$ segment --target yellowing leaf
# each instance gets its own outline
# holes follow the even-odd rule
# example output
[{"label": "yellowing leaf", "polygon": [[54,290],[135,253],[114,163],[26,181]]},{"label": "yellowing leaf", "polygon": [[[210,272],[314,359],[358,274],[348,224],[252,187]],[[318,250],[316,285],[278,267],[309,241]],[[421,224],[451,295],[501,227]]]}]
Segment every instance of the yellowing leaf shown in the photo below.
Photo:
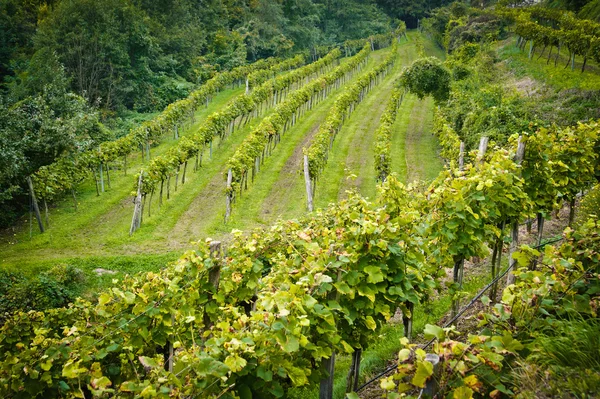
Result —
[{"label": "yellowing leaf", "polygon": [[461,386],[454,390],[453,394],[453,398],[456,399],[472,399],[473,397],[473,392],[470,388],[465,386]]},{"label": "yellowing leaf", "polygon": [[433,373],[433,364],[426,361],[418,363],[416,372],[411,382],[414,385],[418,387],[423,388],[427,380]]}]

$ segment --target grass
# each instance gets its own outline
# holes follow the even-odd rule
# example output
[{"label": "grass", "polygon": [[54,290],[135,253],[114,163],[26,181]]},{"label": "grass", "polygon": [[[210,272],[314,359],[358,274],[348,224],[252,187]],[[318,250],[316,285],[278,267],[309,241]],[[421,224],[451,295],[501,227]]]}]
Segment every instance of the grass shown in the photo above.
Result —
[{"label": "grass", "polygon": [[[498,44],[498,54],[501,59],[505,61],[508,67],[519,77],[527,76],[544,83],[556,89],[569,89],[600,90],[600,75],[598,72],[598,67],[594,65],[593,61],[589,60],[584,73],[580,73],[580,69],[583,61],[582,57],[576,57],[576,61],[575,70],[572,71],[570,67],[564,68],[568,58],[568,53],[565,49],[561,50],[561,55],[555,68],[553,60],[554,56],[548,65],[545,56],[539,57],[541,53],[541,49],[535,50],[531,61],[528,57],[528,44],[525,51],[520,51],[516,45],[516,38],[512,37]],[[556,54],[556,49],[554,49],[552,54]]]},{"label": "grass", "polygon": [[[268,224],[279,218],[293,218],[305,214],[304,182],[301,172],[302,148],[308,145],[312,136],[326,116],[342,88],[336,91],[310,111],[287,133],[265,162],[255,181],[235,204],[233,218],[229,224],[223,225],[224,207],[225,163],[251,130],[262,118],[255,118],[245,127],[235,132],[221,143],[214,143],[212,160],[205,151],[201,169],[194,174],[191,161],[188,167],[185,186],[180,184],[176,193],[171,181],[171,199],[158,208],[158,192],[151,203],[147,200],[142,227],[132,238],[128,236],[132,210],[131,195],[135,186],[134,175],[144,164],[138,151],[128,158],[128,175],[123,175],[122,165],[114,165],[111,174],[111,188],[97,197],[93,181],[84,182],[78,190],[79,211],[75,212],[70,197],[64,198],[51,209],[50,227],[45,234],[34,233],[30,240],[27,221],[0,244],[0,268],[21,270],[33,274],[59,263],[76,265],[95,279],[94,269],[99,268],[120,270],[126,272],[150,270],[175,258],[196,241],[208,236],[220,238],[228,234],[232,228],[245,229]],[[348,188],[356,187],[362,194],[373,197],[375,193],[375,174],[373,163],[372,135],[379,123],[379,117],[387,102],[388,95],[403,66],[415,59],[417,54],[411,40],[419,33],[409,32],[409,41],[399,43],[400,60],[395,67],[358,107],[340,134],[332,152],[338,161],[330,163],[331,195],[320,204],[338,200]],[[197,111],[195,124],[180,129],[180,136],[192,133],[205,118],[243,92],[243,87],[220,92],[207,107]],[[161,143],[151,149],[152,157],[162,154],[178,143],[173,137],[165,137]],[[389,52],[389,48],[373,52],[369,66],[382,61]],[[345,180],[345,164],[363,178],[355,181]],[[90,287],[102,285],[113,278],[104,278],[98,284],[92,280]],[[424,41],[429,52],[437,51],[430,42]],[[319,189],[328,184],[321,181],[317,191],[317,198],[321,194]],[[423,108],[423,112],[430,112],[433,108]],[[436,158],[435,152],[430,152],[431,157]],[[149,206],[152,212],[148,217]]]},{"label": "grass", "polygon": [[[72,198],[67,197],[58,202],[50,211],[50,228],[43,234],[35,232],[29,240],[29,229],[24,225],[12,235],[2,247],[3,263],[12,255],[21,258],[23,250],[40,249],[45,252],[50,249],[74,249],[78,253],[104,253],[105,235],[97,235],[98,227],[107,216],[112,216],[111,212],[128,202],[135,183],[133,173],[138,171],[144,165],[138,152],[128,158],[128,176],[123,176],[123,170],[112,170],[111,175],[111,188],[106,187],[106,191],[99,196],[96,195],[95,185],[93,181],[85,181],[78,189],[78,211],[74,211]],[[202,120],[209,114],[222,107],[235,96],[241,93],[244,89],[228,89],[218,94],[207,108],[202,108],[196,112],[196,124],[182,130],[182,135],[188,134],[198,127]],[[175,145],[178,141],[166,136],[160,146],[151,149],[152,156],[160,155]],[[126,221],[118,219],[128,225]]]}]

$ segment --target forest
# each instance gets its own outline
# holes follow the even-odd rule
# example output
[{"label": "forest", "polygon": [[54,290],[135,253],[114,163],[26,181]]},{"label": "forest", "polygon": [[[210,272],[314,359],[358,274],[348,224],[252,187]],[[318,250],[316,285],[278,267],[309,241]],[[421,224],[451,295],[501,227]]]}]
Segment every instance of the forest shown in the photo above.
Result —
[{"label": "forest", "polygon": [[2,398],[328,398],[594,398],[600,390],[600,321],[600,2],[596,0],[497,1],[315,0],[5,0],[0,3],[0,392]]}]

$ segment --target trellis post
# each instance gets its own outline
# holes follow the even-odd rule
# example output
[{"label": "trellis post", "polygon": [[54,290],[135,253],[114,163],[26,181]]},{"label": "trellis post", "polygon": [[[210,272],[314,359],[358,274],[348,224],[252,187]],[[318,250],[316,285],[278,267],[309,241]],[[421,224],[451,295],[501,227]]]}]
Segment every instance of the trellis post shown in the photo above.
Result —
[{"label": "trellis post", "polygon": [[[511,236],[512,240],[509,249],[509,272],[507,276],[507,285],[513,284],[515,280],[515,276],[512,269],[515,263],[513,256],[517,250],[519,239],[519,221],[517,217],[511,223]],[[514,161],[520,165],[523,161],[525,149],[525,144],[521,135],[518,140],[517,149]]]},{"label": "trellis post", "polygon": [[305,153],[304,158],[304,174],[306,191],[307,197],[308,211],[311,212],[313,211],[313,192],[311,188],[311,182],[309,170],[309,162],[308,157]]}]

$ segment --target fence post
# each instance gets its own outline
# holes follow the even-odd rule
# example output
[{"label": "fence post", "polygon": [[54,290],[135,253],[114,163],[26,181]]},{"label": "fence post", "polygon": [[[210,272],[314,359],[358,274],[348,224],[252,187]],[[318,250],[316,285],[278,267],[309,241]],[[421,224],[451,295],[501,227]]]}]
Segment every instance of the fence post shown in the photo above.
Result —
[{"label": "fence post", "polygon": [[309,170],[309,162],[308,157],[305,153],[304,158],[304,174],[306,191],[307,197],[308,211],[311,212],[313,211],[313,191],[311,187],[311,182]]},{"label": "fence post", "polygon": [[[212,241],[209,246],[211,259],[213,259],[213,266],[209,269],[209,273],[208,278],[209,282],[214,288],[214,294],[218,293],[220,277],[220,265],[219,260],[221,257],[221,253],[222,245],[220,241]],[[203,318],[205,329],[209,329],[212,324],[209,316],[205,313]],[[213,294],[209,293],[208,302],[212,301]]]},{"label": "fence post", "polygon": [[[464,263],[464,259],[462,256],[457,260],[455,262],[453,272],[453,279],[455,283],[458,283],[459,287],[462,288]],[[460,302],[457,298],[452,301],[452,317],[456,316],[459,310]]]},{"label": "fence post", "polygon": [[37,200],[35,194],[31,177],[29,175],[26,179],[30,193],[32,205],[33,205],[33,209],[37,220],[39,228],[41,233],[44,233],[45,231],[42,221],[40,212]]},{"label": "fence post", "polygon": [[358,388],[358,384],[360,372],[360,363],[361,359],[362,351],[361,349],[356,349],[352,356],[352,360],[350,368],[348,373],[346,387],[346,393],[352,392],[356,392]]},{"label": "fence post", "polygon": [[483,159],[485,154],[486,153],[489,141],[489,137],[481,137],[479,145],[479,148],[478,159],[480,163],[483,163]]},{"label": "fence post", "polygon": [[414,304],[410,302],[409,301],[406,305],[407,308],[410,313],[410,317],[406,316],[408,315],[403,314],[404,336],[410,340],[412,339],[412,330],[414,313]]},{"label": "fence post", "polygon": [[131,236],[141,225],[142,201],[142,193],[141,193],[143,178],[143,171],[140,171],[140,174],[138,182],[138,187],[136,196],[134,200],[134,210],[129,235]]},{"label": "fence post", "polygon": [[460,143],[459,157],[458,162],[459,170],[462,171],[464,170],[464,158],[465,148],[465,144],[462,140]]},{"label": "fence post", "polygon": [[438,393],[439,387],[437,376],[439,372],[440,366],[440,357],[436,354],[426,354],[425,360],[433,365],[433,372],[432,376],[428,379],[422,392],[425,396],[433,398]]},{"label": "fence post", "polygon": [[335,352],[332,351],[331,357],[323,360],[323,368],[327,371],[328,375],[327,377],[321,380],[320,384],[319,399],[333,399],[333,385],[334,381],[335,359]]},{"label": "fence post", "polygon": [[229,219],[231,214],[232,196],[232,171],[230,168],[228,172],[227,182],[227,186],[226,205],[226,210],[225,221],[226,223]]},{"label": "fence post", "polygon": [[[509,255],[508,259],[509,263],[509,272],[507,276],[507,285],[513,284],[515,280],[515,276],[512,269],[515,263],[513,256],[516,251],[518,246],[519,236],[519,221],[517,217],[511,224],[511,236],[512,240],[509,249]],[[525,148],[525,144],[522,136],[519,136],[516,154],[514,160],[519,166],[522,162],[524,157]]]}]

